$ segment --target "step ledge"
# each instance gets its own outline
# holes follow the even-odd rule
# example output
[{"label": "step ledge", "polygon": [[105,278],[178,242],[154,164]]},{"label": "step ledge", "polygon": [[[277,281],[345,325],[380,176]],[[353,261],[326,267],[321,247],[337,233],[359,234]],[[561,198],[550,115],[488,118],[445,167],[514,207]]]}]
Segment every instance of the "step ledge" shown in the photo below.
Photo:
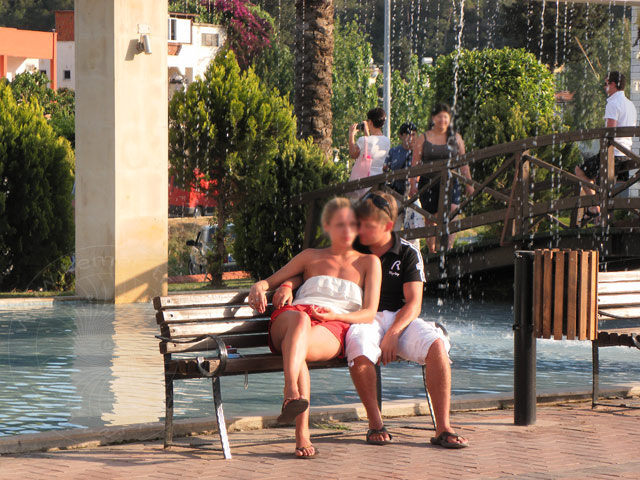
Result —
[{"label": "step ledge", "polygon": [[[10,454],[83,448],[115,444],[145,441],[155,441],[163,438],[164,426],[163,421],[128,425],[62,430],[32,434],[25,434],[0,437],[0,454]],[[451,398],[451,412],[506,409],[513,407],[513,393],[469,395]],[[360,421],[367,417],[362,404],[357,404],[311,407],[311,423]],[[429,415],[429,408],[425,398],[386,401],[383,405],[383,416],[387,418]],[[259,430],[278,426],[276,419],[278,412],[267,412],[260,416],[226,417],[229,432]],[[174,420],[174,438],[195,435],[216,433],[217,429],[215,416],[200,418]],[[548,405],[571,402],[583,402],[591,399],[591,391],[546,391],[537,396],[537,405]],[[640,384],[617,386],[601,390],[601,397],[633,397],[640,396]]]}]

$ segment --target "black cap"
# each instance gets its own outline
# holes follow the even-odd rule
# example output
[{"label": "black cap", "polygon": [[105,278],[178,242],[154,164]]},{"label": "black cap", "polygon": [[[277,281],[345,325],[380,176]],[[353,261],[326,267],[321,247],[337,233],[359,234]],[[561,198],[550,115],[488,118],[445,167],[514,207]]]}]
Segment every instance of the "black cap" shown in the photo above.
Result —
[{"label": "black cap", "polygon": [[412,122],[404,122],[400,127],[398,131],[399,136],[400,135],[405,134],[418,131],[417,130],[417,126]]}]

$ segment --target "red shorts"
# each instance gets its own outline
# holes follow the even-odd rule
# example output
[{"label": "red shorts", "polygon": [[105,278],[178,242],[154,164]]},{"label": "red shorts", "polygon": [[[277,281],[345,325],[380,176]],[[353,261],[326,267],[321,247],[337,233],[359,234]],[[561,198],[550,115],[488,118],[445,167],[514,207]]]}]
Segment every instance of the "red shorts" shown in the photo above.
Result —
[{"label": "red shorts", "polygon": [[300,305],[286,305],[278,309],[272,313],[269,325],[269,332],[268,341],[269,347],[272,353],[280,354],[281,352],[276,349],[271,340],[271,326],[280,314],[286,311],[298,311],[306,313],[311,318],[311,326],[319,325],[329,330],[338,340],[340,344],[339,357],[344,358],[344,347],[346,334],[351,324],[339,321],[323,321],[314,319],[313,307],[320,313],[328,312],[329,310],[323,307],[311,305],[298,304]]}]

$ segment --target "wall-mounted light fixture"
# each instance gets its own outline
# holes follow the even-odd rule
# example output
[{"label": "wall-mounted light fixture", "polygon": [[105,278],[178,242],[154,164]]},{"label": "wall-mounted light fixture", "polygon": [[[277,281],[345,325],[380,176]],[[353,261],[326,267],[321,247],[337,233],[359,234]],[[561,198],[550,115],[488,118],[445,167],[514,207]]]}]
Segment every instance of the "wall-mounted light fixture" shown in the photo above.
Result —
[{"label": "wall-mounted light fixture", "polygon": [[151,54],[152,52],[150,41],[150,26],[145,24],[138,24],[138,32],[140,36],[139,43],[138,41],[137,48],[138,52],[143,52],[146,54]]}]

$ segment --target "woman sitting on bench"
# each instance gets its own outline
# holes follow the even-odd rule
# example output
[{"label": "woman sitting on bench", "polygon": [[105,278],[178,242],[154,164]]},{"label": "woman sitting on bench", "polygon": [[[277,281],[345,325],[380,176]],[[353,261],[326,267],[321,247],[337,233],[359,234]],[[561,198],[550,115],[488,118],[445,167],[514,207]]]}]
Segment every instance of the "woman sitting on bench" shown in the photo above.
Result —
[{"label": "woman sitting on bench", "polygon": [[285,280],[302,274],[304,282],[300,287],[292,304],[278,309],[272,314],[269,329],[269,345],[273,353],[282,353],[284,376],[284,401],[278,421],[285,424],[296,422],[296,444],[295,455],[299,458],[312,458],[319,452],[311,443],[308,422],[309,418],[310,378],[306,362],[324,361],[344,355],[344,342],[346,333],[352,323],[371,323],[377,311],[380,293],[381,275],[380,260],[374,255],[362,254],[351,248],[357,234],[357,220],[350,201],[345,198],[334,198],[327,203],[323,210],[321,218],[323,228],[331,243],[327,249],[306,249],[270,277],[254,284],[249,292],[249,305],[263,313],[267,307],[266,292],[281,285]]}]

